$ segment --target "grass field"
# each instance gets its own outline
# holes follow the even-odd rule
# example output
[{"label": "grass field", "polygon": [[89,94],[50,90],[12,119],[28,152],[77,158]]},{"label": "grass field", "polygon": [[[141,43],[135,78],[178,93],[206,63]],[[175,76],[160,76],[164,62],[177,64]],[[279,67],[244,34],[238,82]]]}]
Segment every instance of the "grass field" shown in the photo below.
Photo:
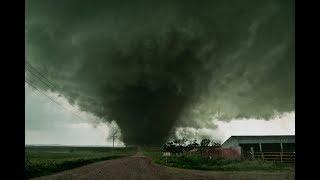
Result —
[{"label": "grass field", "polygon": [[293,170],[293,165],[281,163],[269,162],[263,161],[237,160],[218,157],[214,157],[210,159],[209,158],[205,158],[199,155],[181,155],[177,156],[163,157],[161,152],[159,148],[147,148],[143,148],[143,153],[147,156],[151,157],[154,162],[162,165],[180,168],[192,169],[205,170],[228,171],[270,171],[289,170]]},{"label": "grass field", "polygon": [[77,147],[55,146],[25,146],[25,178],[29,178],[47,175],[57,172],[77,167],[94,162],[111,159],[132,155],[136,153],[136,148],[116,148],[112,152],[112,148],[106,147]]}]

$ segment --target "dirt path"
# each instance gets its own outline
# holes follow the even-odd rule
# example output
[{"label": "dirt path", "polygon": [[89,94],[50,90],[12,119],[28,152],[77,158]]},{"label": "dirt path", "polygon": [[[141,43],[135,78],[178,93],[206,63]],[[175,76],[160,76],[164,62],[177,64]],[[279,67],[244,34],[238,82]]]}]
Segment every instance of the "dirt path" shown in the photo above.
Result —
[{"label": "dirt path", "polygon": [[190,170],[174,168],[158,165],[153,163],[150,158],[146,157],[140,152],[139,152],[134,156],[100,162],[95,163],[74,169],[48,176],[37,178],[35,179],[52,179],[56,180],[61,179],[65,180],[76,179],[84,179],[93,180],[97,179],[116,180],[177,180],[175,179],[182,180],[208,180],[206,179],[215,180],[227,180],[231,179],[242,180],[260,180],[295,179],[293,172],[231,172],[202,171],[194,170]]}]

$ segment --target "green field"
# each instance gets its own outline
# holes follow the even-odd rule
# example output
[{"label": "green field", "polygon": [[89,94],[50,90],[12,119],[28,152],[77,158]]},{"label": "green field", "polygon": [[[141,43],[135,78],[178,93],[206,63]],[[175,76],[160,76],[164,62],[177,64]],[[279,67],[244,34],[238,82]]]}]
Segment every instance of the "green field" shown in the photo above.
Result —
[{"label": "green field", "polygon": [[115,148],[114,151],[108,147],[78,147],[56,146],[25,146],[25,178],[29,178],[47,175],[57,172],[81,166],[87,164],[99,161],[117,158],[132,155],[136,153],[136,148],[131,147],[125,148]]},{"label": "green field", "polygon": [[270,162],[262,161],[254,160],[256,161],[244,160],[237,160],[218,157],[208,158],[203,157],[199,155],[180,155],[167,157],[163,157],[161,152],[159,148],[150,148],[144,147],[143,150],[144,155],[148,156],[148,157],[152,158],[155,163],[167,166],[190,169],[204,170],[227,171],[270,171],[289,170],[293,170],[293,165],[289,164]]},{"label": "green field", "polygon": [[[25,169],[26,171],[25,178],[29,178],[47,175],[57,172],[77,167],[99,161],[133,155],[137,152],[137,148],[132,147],[124,148],[115,148],[113,152],[111,147],[77,147],[55,146],[26,146],[25,151],[26,158],[25,159]],[[235,160],[223,158],[206,158],[199,155],[181,155],[177,156],[163,157],[160,148],[142,147],[143,154],[153,159],[154,162],[162,165],[180,168],[204,170],[227,171],[268,171],[289,170],[293,170],[293,166],[287,164],[270,162],[242,160]]]}]

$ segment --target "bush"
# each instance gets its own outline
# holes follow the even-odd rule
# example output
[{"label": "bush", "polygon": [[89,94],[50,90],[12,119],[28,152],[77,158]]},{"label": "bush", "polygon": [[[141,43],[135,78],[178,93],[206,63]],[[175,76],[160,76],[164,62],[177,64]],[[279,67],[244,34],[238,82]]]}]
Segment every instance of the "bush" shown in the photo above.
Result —
[{"label": "bush", "polygon": [[[291,168],[288,165],[280,163],[269,162],[263,161],[245,161],[233,159],[224,158],[220,157],[207,158],[200,155],[185,155],[165,157],[153,154],[152,158],[153,158],[156,163],[164,165],[169,166],[180,168],[194,169],[203,170],[208,170],[231,171],[241,171],[264,170],[271,171],[276,170],[286,170]],[[151,154],[146,153],[147,156]]]}]

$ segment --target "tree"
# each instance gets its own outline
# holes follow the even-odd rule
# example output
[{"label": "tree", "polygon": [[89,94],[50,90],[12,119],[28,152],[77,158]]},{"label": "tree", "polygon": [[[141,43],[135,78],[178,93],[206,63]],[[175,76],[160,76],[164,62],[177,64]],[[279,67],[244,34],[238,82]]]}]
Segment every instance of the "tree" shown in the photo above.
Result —
[{"label": "tree", "polygon": [[206,138],[204,140],[203,138],[200,144],[201,147],[208,147],[210,143],[210,140]]},{"label": "tree", "polygon": [[202,155],[204,151],[208,146],[209,148],[210,140],[206,138],[204,140],[203,138],[201,142],[200,143],[200,151]]},{"label": "tree", "polygon": [[195,148],[199,147],[199,144],[198,144],[196,139],[195,139],[192,144],[194,147]]},{"label": "tree", "polygon": [[212,147],[217,148],[221,148],[221,144],[216,142],[213,142],[212,145]]},{"label": "tree", "polygon": [[186,146],[187,151],[190,151],[191,150],[199,147],[199,145],[195,139],[194,141]]},{"label": "tree", "polygon": [[117,125],[115,121],[112,121],[111,123],[106,126],[109,126],[109,130],[107,139],[112,139],[112,145],[113,143],[112,149],[112,153],[114,150],[114,146],[115,140],[121,136],[121,133],[118,126]]},{"label": "tree", "polygon": [[171,141],[166,143],[162,146],[162,151],[167,152],[174,153],[175,147],[174,143]]},{"label": "tree", "polygon": [[180,139],[175,139],[174,138],[173,143],[178,144],[180,144]]}]

